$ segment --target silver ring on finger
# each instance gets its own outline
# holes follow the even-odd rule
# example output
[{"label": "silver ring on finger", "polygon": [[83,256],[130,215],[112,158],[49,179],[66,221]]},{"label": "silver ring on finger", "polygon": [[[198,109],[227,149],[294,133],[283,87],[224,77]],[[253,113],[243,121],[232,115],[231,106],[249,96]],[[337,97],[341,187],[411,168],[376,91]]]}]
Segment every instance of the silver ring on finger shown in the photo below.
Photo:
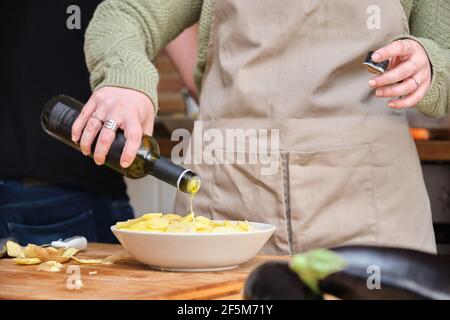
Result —
[{"label": "silver ring on finger", "polygon": [[411,75],[411,79],[415,81],[414,82],[416,83],[416,91],[420,86],[420,82],[412,76]]},{"label": "silver ring on finger", "polygon": [[103,124],[104,123],[104,119],[102,118],[105,118],[101,116],[97,113],[93,113],[91,117],[98,120]]},{"label": "silver ring on finger", "polygon": [[115,132],[117,131],[119,126],[117,122],[111,119],[107,119],[103,125],[103,128],[109,129]]}]

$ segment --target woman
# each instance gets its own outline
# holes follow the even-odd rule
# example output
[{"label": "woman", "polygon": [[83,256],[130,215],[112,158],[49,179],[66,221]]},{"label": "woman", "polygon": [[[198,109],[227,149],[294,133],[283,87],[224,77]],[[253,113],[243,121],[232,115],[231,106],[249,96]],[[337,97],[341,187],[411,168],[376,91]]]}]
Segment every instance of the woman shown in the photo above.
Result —
[{"label": "woman", "polygon": [[[157,72],[150,61],[162,47],[188,26],[200,21],[200,43],[196,79],[200,94],[202,128],[225,132],[229,129],[258,129],[279,130],[280,142],[279,165],[275,174],[267,176],[261,174],[258,165],[216,165],[196,164],[191,167],[202,176],[204,184],[196,202],[196,211],[216,218],[244,219],[272,223],[278,228],[264,251],[272,253],[290,254],[316,247],[326,247],[351,243],[401,246],[435,252],[435,245],[429,202],[424,185],[417,153],[409,133],[404,109],[413,106],[426,114],[438,116],[446,113],[449,100],[450,45],[445,36],[450,30],[450,2],[442,1],[426,6],[421,1],[363,0],[323,0],[311,2],[284,0],[275,6],[272,1],[206,0],[189,1],[109,0],[100,6],[87,32],[85,47],[94,93],[73,127],[73,140],[78,141],[86,155],[94,138],[100,131],[94,159],[98,165],[103,162],[115,134],[91,115],[116,121],[125,131],[127,140],[120,163],[126,168],[134,158],[142,132],[151,134],[157,102],[156,88]],[[373,56],[374,61],[391,60],[389,73],[373,78],[361,68],[361,60],[371,49],[378,49]],[[180,213],[187,208],[186,198],[178,196],[176,208]],[[221,153],[241,153],[224,148]],[[418,36],[410,36],[410,27]],[[244,148],[244,156],[251,156]]]}]

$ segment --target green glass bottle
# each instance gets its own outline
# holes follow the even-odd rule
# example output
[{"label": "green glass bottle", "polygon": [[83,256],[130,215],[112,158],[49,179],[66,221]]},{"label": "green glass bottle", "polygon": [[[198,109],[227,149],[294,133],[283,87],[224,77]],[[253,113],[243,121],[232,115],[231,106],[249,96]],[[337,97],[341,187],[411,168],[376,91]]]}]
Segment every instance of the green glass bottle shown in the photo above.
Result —
[{"label": "green glass bottle", "polygon": [[[159,147],[156,141],[152,136],[143,135],[141,145],[133,162],[127,169],[120,166],[120,159],[125,143],[125,137],[123,131],[119,129],[107,155],[105,162],[107,166],[127,177],[134,179],[138,179],[150,175],[155,177],[174,186],[180,191],[192,194],[197,193],[201,185],[200,178],[192,171],[181,167],[160,155]],[[43,110],[41,118],[42,127],[51,136],[75,149],[80,150],[80,146],[71,140],[71,134],[72,126],[79,114],[83,106],[82,103],[68,96],[60,95],[49,100]],[[96,140],[94,140],[92,150],[95,150]]]}]

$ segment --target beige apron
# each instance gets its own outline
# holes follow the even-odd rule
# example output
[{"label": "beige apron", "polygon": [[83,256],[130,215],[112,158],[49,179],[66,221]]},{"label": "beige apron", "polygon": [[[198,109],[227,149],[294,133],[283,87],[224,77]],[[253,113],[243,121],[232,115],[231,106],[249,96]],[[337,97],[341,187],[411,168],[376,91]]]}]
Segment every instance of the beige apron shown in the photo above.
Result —
[{"label": "beige apron", "polygon": [[[429,203],[415,146],[409,133],[405,112],[387,109],[385,99],[376,98],[367,81],[372,77],[362,66],[362,61],[369,50],[380,48],[397,35],[409,32],[406,16],[399,0],[279,0],[220,0],[216,2],[207,64],[200,101],[200,121],[196,123],[188,154],[193,154],[197,163],[189,166],[202,177],[203,186],[194,203],[196,213],[218,219],[246,220],[274,224],[277,230],[263,250],[267,253],[292,254],[315,248],[351,244],[364,244],[408,247],[432,252],[436,250]],[[208,140],[208,129],[214,129],[226,135],[226,129],[279,129],[280,147],[274,158],[279,159],[276,174],[261,174],[261,164],[205,164],[202,155],[194,145],[203,138]],[[249,143],[241,140],[235,149],[226,144],[213,150],[218,162],[226,155],[251,158],[258,155],[259,150],[249,150]],[[189,198],[185,195],[177,195],[175,212],[187,212]],[[379,8],[381,29],[368,28],[368,21]]]}]

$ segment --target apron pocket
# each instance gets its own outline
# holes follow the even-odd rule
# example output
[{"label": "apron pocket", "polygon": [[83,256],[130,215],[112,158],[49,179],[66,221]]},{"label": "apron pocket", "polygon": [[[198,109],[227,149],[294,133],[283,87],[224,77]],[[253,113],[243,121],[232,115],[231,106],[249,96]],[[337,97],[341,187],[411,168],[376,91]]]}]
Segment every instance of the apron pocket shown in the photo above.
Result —
[{"label": "apron pocket", "polygon": [[375,207],[373,172],[371,161],[371,145],[360,145],[342,148],[322,150],[311,152],[290,152],[288,165],[289,177],[291,226],[294,252],[298,252],[316,248],[325,248],[352,243],[373,244],[377,243],[377,217]]},{"label": "apron pocket", "polygon": [[[276,231],[263,249],[264,253],[279,254],[289,254],[287,223],[284,198],[283,175],[280,156],[278,153],[272,157],[277,161],[271,163],[273,171],[268,169],[260,160],[260,154],[248,152],[236,152],[221,150],[216,150],[215,154],[221,154],[220,160],[216,157],[219,164],[214,165],[211,206],[212,210],[212,218],[216,220],[246,220],[271,224],[276,227]],[[246,159],[239,164],[235,161],[225,164],[222,158],[225,154],[228,159]],[[259,159],[256,162],[249,159]]]}]

